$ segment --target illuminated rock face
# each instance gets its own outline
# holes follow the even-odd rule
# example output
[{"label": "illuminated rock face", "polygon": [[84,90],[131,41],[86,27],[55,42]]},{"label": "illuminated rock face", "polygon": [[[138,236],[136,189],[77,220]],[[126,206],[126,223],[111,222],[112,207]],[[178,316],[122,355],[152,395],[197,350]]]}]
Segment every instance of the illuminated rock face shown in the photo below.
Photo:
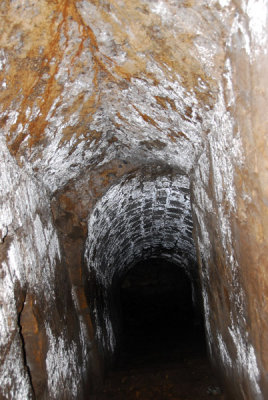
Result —
[{"label": "illuminated rock face", "polygon": [[[33,397],[55,399],[83,398],[85,392],[94,388],[116,346],[116,335],[105,297],[119,278],[135,260],[156,256],[167,257],[183,265],[195,286],[199,275],[201,280],[208,346],[211,358],[233,399],[264,399],[268,397],[267,300],[268,289],[267,262],[268,213],[267,108],[268,93],[267,26],[268,5],[262,0],[232,1],[228,0],[186,1],[157,0],[57,1],[1,1],[1,38],[0,65],[1,87],[0,120],[1,183],[0,246],[1,250],[0,367],[0,391],[3,398],[24,399]],[[107,313],[98,319],[101,309]]]}]

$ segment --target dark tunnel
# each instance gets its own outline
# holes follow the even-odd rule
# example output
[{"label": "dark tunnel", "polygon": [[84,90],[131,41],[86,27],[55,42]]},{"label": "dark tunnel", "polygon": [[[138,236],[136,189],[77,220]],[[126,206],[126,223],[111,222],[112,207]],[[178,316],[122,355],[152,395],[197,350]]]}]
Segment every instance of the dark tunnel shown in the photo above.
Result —
[{"label": "dark tunnel", "polygon": [[[201,289],[194,242],[192,235],[192,218],[190,198],[189,180],[184,176],[178,175],[172,171],[150,170],[127,178],[110,189],[96,205],[89,219],[88,228],[89,236],[86,243],[85,256],[91,279],[89,304],[91,304],[99,352],[103,357],[103,364],[108,377],[105,385],[120,387],[121,393],[116,393],[115,399],[133,398],[125,393],[120,379],[127,383],[129,376],[140,376],[141,369],[147,371],[142,379],[150,381],[147,374],[149,370],[153,377],[167,370],[166,376],[172,376],[170,384],[174,386],[174,392],[184,394],[192,385],[197,397],[199,389],[207,397],[208,376],[212,375],[207,358]],[[145,384],[143,398],[161,399],[163,395],[163,387],[157,391],[158,383],[154,382],[150,388]],[[117,378],[109,376],[118,372]],[[166,378],[162,377],[158,382],[164,382]],[[112,399],[114,393],[108,391],[109,395]],[[96,282],[92,286],[93,275]],[[99,396],[100,400],[107,398]],[[126,374],[123,379],[121,373]]]},{"label": "dark tunnel", "polygon": [[184,269],[164,259],[155,258],[139,262],[133,266],[123,279],[120,288],[120,298],[122,329],[122,349],[119,353],[122,361],[131,363],[140,362],[144,363],[159,362],[173,362],[186,359],[194,354],[205,355],[205,338],[201,308],[194,304],[191,283]]}]

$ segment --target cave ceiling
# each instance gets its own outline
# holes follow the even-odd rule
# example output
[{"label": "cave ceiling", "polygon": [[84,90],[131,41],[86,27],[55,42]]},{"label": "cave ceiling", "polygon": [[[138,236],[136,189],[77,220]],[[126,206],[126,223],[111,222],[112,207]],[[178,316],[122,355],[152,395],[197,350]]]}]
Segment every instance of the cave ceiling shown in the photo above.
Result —
[{"label": "cave ceiling", "polygon": [[206,134],[206,120],[216,101],[220,79],[224,72],[226,20],[231,18],[232,6],[225,11],[224,1],[122,0],[66,0],[15,1],[1,1],[0,10],[4,19],[1,30],[0,75],[2,82],[0,120],[9,150],[16,157],[18,164],[30,168],[52,193],[96,166],[100,167],[116,160],[135,165],[162,163],[176,167],[186,174],[190,171],[202,145],[202,136]]}]

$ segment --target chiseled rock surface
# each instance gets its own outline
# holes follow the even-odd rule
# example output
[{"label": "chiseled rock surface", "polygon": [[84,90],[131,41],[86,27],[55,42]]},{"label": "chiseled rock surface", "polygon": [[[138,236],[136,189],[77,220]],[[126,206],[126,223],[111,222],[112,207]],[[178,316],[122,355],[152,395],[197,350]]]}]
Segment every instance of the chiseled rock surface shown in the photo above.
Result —
[{"label": "chiseled rock surface", "polygon": [[[84,351],[91,345],[86,330],[79,329],[79,322],[74,309],[71,290],[62,262],[62,257],[57,233],[53,223],[48,194],[31,174],[27,173],[17,165],[13,158],[8,152],[1,137],[1,221],[0,219],[2,238],[1,242],[0,321],[0,397],[4,399],[58,398],[59,394],[64,397],[79,398],[80,388],[78,384],[83,379],[85,371]],[[67,328],[72,325],[72,330]]]},{"label": "chiseled rock surface", "polygon": [[202,139],[202,120],[213,106],[222,72],[224,58],[225,22],[230,16],[229,10],[213,7],[213,2],[189,2],[139,1],[70,1],[58,2],[44,1],[26,1],[2,2],[1,7],[4,21],[1,44],[2,95],[1,100],[1,121],[8,131],[7,140],[8,147],[21,166],[30,162],[38,176],[53,192],[90,166],[109,161],[116,156],[143,159],[149,162],[161,160],[180,167],[187,172],[191,169],[196,151]]},{"label": "chiseled rock surface", "polygon": [[[88,275],[82,253],[86,242],[88,261],[95,227],[87,233],[96,209],[105,217],[107,210],[103,207],[106,197],[113,192],[112,201],[130,201],[128,173],[138,180],[144,169],[151,168],[156,174],[149,197],[155,194],[159,178],[157,168],[190,183],[194,233],[202,283],[208,343],[211,357],[235,399],[264,399],[268,396],[267,317],[267,226],[267,114],[267,24],[268,6],[264,0],[153,0],[39,0],[2,0],[0,6],[0,46],[1,208],[0,222],[1,274],[1,362],[0,389],[2,398],[19,399],[31,398],[34,389],[37,398],[68,399],[82,398],[83,382],[98,374],[100,369],[94,332],[83,282]],[[180,241],[178,237],[179,216],[169,240],[181,251],[185,243],[192,243],[190,228]],[[178,186],[171,197],[180,202],[185,193],[185,185]],[[131,260],[122,253],[120,261],[122,268]],[[100,262],[103,251],[96,247],[98,255],[95,266]],[[180,216],[190,211],[188,199]],[[145,202],[148,196],[141,190],[137,195]],[[160,242],[168,232],[164,230],[155,240]],[[168,211],[161,210],[161,219],[169,218]],[[140,250],[145,246],[149,235],[145,235]],[[157,225],[157,219],[152,218],[151,230]],[[123,206],[123,213],[127,218],[127,208]],[[135,242],[135,233],[128,243]],[[141,207],[142,220],[146,211]]]}]

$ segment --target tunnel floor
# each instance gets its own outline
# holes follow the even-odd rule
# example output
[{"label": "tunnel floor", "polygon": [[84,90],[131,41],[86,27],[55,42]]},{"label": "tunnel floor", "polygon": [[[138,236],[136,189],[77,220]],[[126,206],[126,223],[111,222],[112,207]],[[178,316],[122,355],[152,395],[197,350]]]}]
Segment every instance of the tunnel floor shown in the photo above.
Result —
[{"label": "tunnel floor", "polygon": [[202,400],[214,398],[220,400],[225,399],[207,359],[204,329],[203,324],[196,320],[192,305],[192,296],[190,283],[183,270],[176,268],[172,265],[161,260],[152,260],[154,261],[139,264],[127,277],[121,286],[121,316],[123,330],[117,359],[115,364],[108,374],[102,391],[97,395],[96,400],[132,400],[136,399],[145,400]]}]

